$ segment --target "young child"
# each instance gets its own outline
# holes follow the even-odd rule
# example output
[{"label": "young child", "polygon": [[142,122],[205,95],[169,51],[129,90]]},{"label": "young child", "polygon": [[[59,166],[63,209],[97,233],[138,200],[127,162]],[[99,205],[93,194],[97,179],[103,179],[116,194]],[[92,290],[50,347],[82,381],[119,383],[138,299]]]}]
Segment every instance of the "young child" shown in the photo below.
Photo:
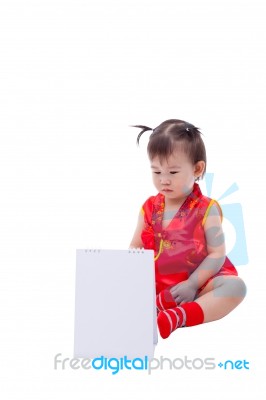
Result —
[{"label": "young child", "polygon": [[129,248],[138,248],[153,249],[155,253],[155,265],[157,320],[159,331],[162,338],[166,338],[179,327],[196,325],[220,319],[232,311],[245,298],[246,288],[244,283],[238,276],[237,271],[226,255],[224,236],[222,228],[222,211],[217,201],[203,195],[197,182],[202,179],[206,171],[206,151],[199,129],[187,122],[175,119],[165,121],[154,129],[139,125],[134,126],[142,129],[137,138],[137,145],[143,132],[152,129],[147,149],[152,171],[153,182],[158,192],[156,196],[149,197],[144,203],[140,211],[136,229]]}]

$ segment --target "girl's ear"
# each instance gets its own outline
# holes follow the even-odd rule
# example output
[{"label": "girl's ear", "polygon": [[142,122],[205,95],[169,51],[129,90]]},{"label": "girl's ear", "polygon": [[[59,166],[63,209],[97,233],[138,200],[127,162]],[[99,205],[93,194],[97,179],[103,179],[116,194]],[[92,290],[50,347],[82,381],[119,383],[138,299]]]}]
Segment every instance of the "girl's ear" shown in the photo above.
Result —
[{"label": "girl's ear", "polygon": [[203,161],[198,161],[195,165],[194,173],[198,175],[202,175],[203,172],[205,167],[205,162]]}]

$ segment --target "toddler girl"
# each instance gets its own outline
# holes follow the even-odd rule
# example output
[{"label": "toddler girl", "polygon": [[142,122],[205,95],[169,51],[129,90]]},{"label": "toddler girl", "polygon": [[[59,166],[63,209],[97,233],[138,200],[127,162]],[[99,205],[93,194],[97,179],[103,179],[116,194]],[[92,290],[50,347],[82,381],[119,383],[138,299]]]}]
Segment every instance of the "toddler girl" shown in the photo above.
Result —
[{"label": "toddler girl", "polygon": [[245,298],[246,288],[244,283],[238,276],[237,271],[226,255],[224,236],[222,228],[222,210],[217,201],[203,195],[197,181],[203,178],[206,171],[206,152],[199,128],[182,120],[171,119],[165,121],[154,129],[140,125],[133,125],[142,129],[137,138],[137,145],[143,132],[149,130],[153,131],[150,137],[147,150],[151,166],[153,182],[159,194],[149,197],[143,204],[139,214],[137,226],[130,245],[131,248],[138,248],[153,249],[155,253],[155,267],[157,318],[160,335],[165,339],[179,327],[195,325],[220,319],[233,310]]}]

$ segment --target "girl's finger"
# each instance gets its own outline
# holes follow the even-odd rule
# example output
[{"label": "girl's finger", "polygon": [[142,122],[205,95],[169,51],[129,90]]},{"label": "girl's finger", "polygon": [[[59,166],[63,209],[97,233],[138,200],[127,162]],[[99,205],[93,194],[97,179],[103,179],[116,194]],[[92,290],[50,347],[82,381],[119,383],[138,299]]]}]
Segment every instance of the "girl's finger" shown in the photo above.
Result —
[{"label": "girl's finger", "polygon": [[177,295],[178,297],[178,292],[174,290],[170,291],[171,295],[175,298]]},{"label": "girl's finger", "polygon": [[179,284],[177,285],[176,285],[169,289],[170,293],[174,296],[175,293],[178,293],[178,288]]},{"label": "girl's finger", "polygon": [[176,303],[179,304],[180,304],[181,300],[182,301],[178,295],[175,299]]}]

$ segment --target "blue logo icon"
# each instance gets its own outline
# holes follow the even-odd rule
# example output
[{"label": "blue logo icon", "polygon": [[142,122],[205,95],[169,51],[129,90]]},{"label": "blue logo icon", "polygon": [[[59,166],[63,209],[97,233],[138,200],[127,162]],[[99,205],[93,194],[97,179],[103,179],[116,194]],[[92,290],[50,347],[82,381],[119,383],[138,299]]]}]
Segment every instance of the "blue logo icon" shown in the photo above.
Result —
[{"label": "blue logo icon", "polygon": [[[246,241],[242,208],[240,203],[223,204],[219,202],[239,189],[236,183],[234,183],[216,200],[218,201],[223,213],[223,219],[230,223],[233,227],[235,234],[235,242],[233,247],[227,255],[232,262],[235,266],[244,265],[248,264],[248,259]],[[214,175],[213,173],[206,173],[205,178],[206,188],[208,197],[212,198],[211,194]]]}]

